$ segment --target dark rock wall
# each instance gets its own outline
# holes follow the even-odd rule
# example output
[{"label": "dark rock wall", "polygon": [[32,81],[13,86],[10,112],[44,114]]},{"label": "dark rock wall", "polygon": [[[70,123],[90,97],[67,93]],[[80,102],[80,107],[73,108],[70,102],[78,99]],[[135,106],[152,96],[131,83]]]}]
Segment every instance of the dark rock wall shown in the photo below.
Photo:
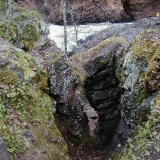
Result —
[{"label": "dark rock wall", "polygon": [[[160,8],[160,1],[158,0],[143,0],[139,1],[129,0],[100,0],[102,1],[96,0],[81,0],[77,1],[73,0],[69,0],[68,3],[67,7],[68,13],[67,15],[68,19],[68,24],[73,24],[72,20],[71,19],[71,12],[73,13],[75,22],[78,23],[90,23],[94,22],[95,23],[108,21],[113,22],[122,22],[134,20],[138,20],[145,17],[155,17],[158,12],[159,14]],[[33,1],[29,0],[25,0],[19,2],[21,6],[27,7],[31,9],[35,9],[47,16],[46,17],[47,21],[52,23],[59,24],[63,24],[62,12],[63,8],[63,0],[57,1],[59,0],[35,0]]]},{"label": "dark rock wall", "polygon": [[84,132],[88,131],[88,122],[85,113],[83,112],[84,106],[84,95],[83,95],[81,87],[80,87],[78,78],[79,78],[78,74],[71,65],[70,63],[65,56],[61,56],[61,54],[59,54],[57,58],[55,56],[54,58],[51,65],[49,65],[49,80],[50,90],[52,97],[56,100],[56,104],[57,114],[62,116],[67,119],[66,120],[67,127],[71,141],[77,143],[75,144],[79,144],[83,135]]},{"label": "dark rock wall", "polygon": [[[117,143],[126,139],[129,135],[129,129],[133,129],[139,123],[146,120],[149,113],[150,104],[148,107],[145,107],[153,97],[151,97],[147,100],[141,105],[139,101],[135,108],[135,104],[138,100],[137,98],[143,99],[144,97],[139,92],[135,92],[134,87],[140,89],[145,88],[143,84],[147,82],[137,82],[142,85],[136,87],[136,81],[137,81],[136,76],[139,75],[139,70],[136,66],[140,65],[139,68],[143,68],[147,69],[148,63],[136,62],[139,60],[135,60],[134,64],[132,64],[133,60],[129,53],[134,51],[136,55],[137,54],[142,52],[141,49],[136,52],[134,46],[132,49],[133,41],[138,43],[138,39],[134,41],[135,37],[142,33],[148,29],[157,31],[160,25],[158,18],[152,18],[150,19],[144,19],[138,22],[129,24],[124,24],[120,26],[109,28],[91,37],[84,45],[81,50],[83,50],[83,53],[79,53],[72,58],[77,60],[79,56],[85,65],[83,65],[85,72],[86,76],[85,81],[85,86],[88,99],[92,107],[96,110],[99,115],[99,118],[97,132],[100,131],[100,133],[106,136],[106,140],[110,140],[114,137],[113,142]],[[147,48],[147,43],[150,47],[147,40],[146,47],[144,44],[144,48]],[[146,38],[142,37],[141,41]],[[155,40],[151,40],[153,44]],[[125,77],[127,81],[124,83]],[[159,46],[155,45],[156,49]],[[148,34],[148,31],[144,36]],[[132,79],[127,78],[128,76]]]},{"label": "dark rock wall", "polygon": [[118,79],[116,78],[115,71],[115,52],[118,48],[118,47],[122,46],[121,43],[115,43],[114,42],[110,45],[105,45],[103,49],[99,52],[97,56],[88,61],[88,62],[85,67],[86,72],[87,76],[85,84],[86,89],[87,97],[91,105],[97,112],[99,116],[97,129],[97,133],[103,137],[105,134],[105,141],[107,140],[111,140],[118,125],[120,118],[120,108],[119,104],[120,94],[118,86]]},{"label": "dark rock wall", "polygon": [[160,10],[160,0],[142,0],[138,1],[132,0],[124,0],[123,4],[124,8],[124,9],[129,16],[130,14],[130,16],[133,20],[137,20],[147,17],[155,17],[156,15]]}]

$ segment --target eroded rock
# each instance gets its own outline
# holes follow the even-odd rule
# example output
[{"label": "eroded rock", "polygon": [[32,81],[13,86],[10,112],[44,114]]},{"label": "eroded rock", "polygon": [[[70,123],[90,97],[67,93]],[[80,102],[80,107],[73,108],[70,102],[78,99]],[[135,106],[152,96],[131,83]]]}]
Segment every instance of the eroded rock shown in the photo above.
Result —
[{"label": "eroded rock", "polygon": [[57,56],[55,52],[55,59],[52,59],[52,64],[49,65],[49,81],[50,91],[57,104],[56,103],[57,114],[63,115],[65,119],[65,117],[67,117],[66,121],[68,130],[71,138],[76,144],[79,144],[82,138],[85,131],[88,131],[88,124],[85,113],[83,112],[85,101],[84,103],[85,98],[84,97],[82,88],[80,87],[79,76],[77,71],[75,70],[66,56],[61,56],[63,55],[61,53],[57,54]]},{"label": "eroded rock", "polygon": [[[138,39],[134,40],[136,36],[143,34],[148,37],[149,36],[148,32],[155,32],[155,40],[151,40],[153,44],[156,40],[155,46],[155,50],[151,47],[150,53],[156,52],[160,49],[158,49],[158,40],[159,18],[152,18],[150,19],[144,19],[138,22],[131,24],[123,24],[120,28],[116,27],[109,28],[95,35],[85,43],[84,47],[81,49],[86,52],[78,53],[72,57],[74,66],[77,66],[80,74],[85,85],[87,97],[91,105],[97,112],[99,116],[97,132],[106,136],[104,139],[109,138],[110,140],[114,137],[114,142],[118,143],[119,141],[123,141],[128,138],[129,134],[129,129],[134,128],[141,120],[143,121],[147,120],[146,111],[150,108],[145,107],[148,103],[153,101],[152,96],[146,101],[143,96],[137,95],[137,99],[141,97],[144,101],[142,104],[135,107],[136,100],[135,89],[140,89],[142,92],[142,89],[144,82],[151,92],[156,93],[158,88],[157,85],[159,82],[157,74],[158,72],[158,62],[155,68],[151,64],[146,75],[148,81],[140,81],[141,87],[136,85],[139,78],[135,76],[140,74],[139,68],[145,69],[147,70],[148,62],[145,61],[144,63],[137,57],[138,53],[143,53],[140,46],[142,45]],[[140,44],[138,51],[134,49],[133,41]],[[139,60],[134,62],[132,58],[132,53],[133,51],[135,56]],[[156,57],[157,54],[152,59],[150,63],[158,59]],[[144,47],[151,46],[150,40]],[[155,69],[155,72],[151,74],[151,70]],[[147,34],[145,31],[148,27]],[[145,39],[144,36],[141,40]],[[140,62],[140,68],[138,65]],[[155,78],[157,80],[152,80]],[[124,130],[121,128],[124,127]],[[121,74],[123,70],[123,74]],[[127,75],[125,79],[125,75]],[[93,46],[98,45],[95,47]]]}]

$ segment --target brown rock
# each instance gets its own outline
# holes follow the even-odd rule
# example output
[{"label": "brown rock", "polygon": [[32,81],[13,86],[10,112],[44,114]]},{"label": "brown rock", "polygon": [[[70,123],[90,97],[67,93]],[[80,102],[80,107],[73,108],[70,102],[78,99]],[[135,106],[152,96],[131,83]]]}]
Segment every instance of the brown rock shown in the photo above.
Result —
[{"label": "brown rock", "polygon": [[[98,22],[102,22],[106,21],[115,22],[127,21],[131,19],[130,18],[125,12],[121,0],[100,0],[102,1],[96,0],[83,0],[75,1],[71,0],[73,1],[68,1],[68,23],[72,24],[71,17],[71,9],[74,13],[75,17],[74,17],[78,23],[83,23]],[[63,6],[63,0],[58,0],[60,1],[54,0],[49,1],[47,0],[40,0],[42,1],[36,0],[32,1],[30,0],[26,0],[21,3],[21,6],[28,7],[32,9],[37,9],[41,12],[47,16],[47,20],[50,22],[58,24],[62,24],[63,20],[62,14]]]},{"label": "brown rock", "polygon": [[124,9],[128,15],[130,15],[134,20],[138,20],[143,18],[152,17],[156,17],[157,13],[159,13],[160,9],[160,1],[158,0],[137,0],[139,1],[131,0],[123,0],[124,8]]}]

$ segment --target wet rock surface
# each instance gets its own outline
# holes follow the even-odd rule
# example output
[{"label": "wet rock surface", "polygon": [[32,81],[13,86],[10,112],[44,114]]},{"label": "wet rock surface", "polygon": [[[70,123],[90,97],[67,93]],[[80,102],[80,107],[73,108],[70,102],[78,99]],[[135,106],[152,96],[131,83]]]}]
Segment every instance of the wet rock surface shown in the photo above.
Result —
[{"label": "wet rock surface", "polygon": [[83,137],[82,135],[85,131],[85,129],[88,133],[88,121],[84,112],[83,113],[84,107],[84,96],[81,89],[79,85],[79,76],[69,62],[66,56],[58,56],[58,57],[54,59],[52,64],[49,67],[49,81],[50,91],[53,97],[56,101],[56,104],[57,114],[64,115],[62,116],[67,117],[67,129],[70,135],[71,135],[71,139],[75,139],[75,143],[79,143],[78,141]]}]

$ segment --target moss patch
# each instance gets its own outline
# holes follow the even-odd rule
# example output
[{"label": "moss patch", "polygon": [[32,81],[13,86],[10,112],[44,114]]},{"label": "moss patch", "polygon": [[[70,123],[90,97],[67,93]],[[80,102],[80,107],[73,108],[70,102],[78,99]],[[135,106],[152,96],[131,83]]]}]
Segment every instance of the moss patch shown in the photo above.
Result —
[{"label": "moss patch", "polygon": [[148,121],[146,122],[142,125],[137,126],[135,131],[132,134],[132,138],[128,139],[124,152],[123,156],[122,156],[118,158],[122,160],[135,159],[155,159],[153,158],[159,151],[160,138],[160,134],[156,129],[157,126],[160,122],[160,121],[158,117],[160,116],[160,92],[159,92],[155,99],[154,104],[155,102],[155,107],[152,111]]},{"label": "moss patch", "polygon": [[18,47],[23,49],[27,51],[32,49],[34,45],[35,42],[39,39],[41,32],[41,17],[38,12],[34,11],[29,11],[25,9],[17,8],[18,9],[14,10],[14,13],[10,13],[11,15],[7,17],[7,19],[6,20],[1,22],[0,25],[0,36],[12,43]]},{"label": "moss patch", "polygon": [[18,83],[18,79],[16,75],[14,74],[12,70],[11,70],[6,67],[7,68],[5,68],[1,71],[0,72],[0,84],[10,85],[14,85]]}]

